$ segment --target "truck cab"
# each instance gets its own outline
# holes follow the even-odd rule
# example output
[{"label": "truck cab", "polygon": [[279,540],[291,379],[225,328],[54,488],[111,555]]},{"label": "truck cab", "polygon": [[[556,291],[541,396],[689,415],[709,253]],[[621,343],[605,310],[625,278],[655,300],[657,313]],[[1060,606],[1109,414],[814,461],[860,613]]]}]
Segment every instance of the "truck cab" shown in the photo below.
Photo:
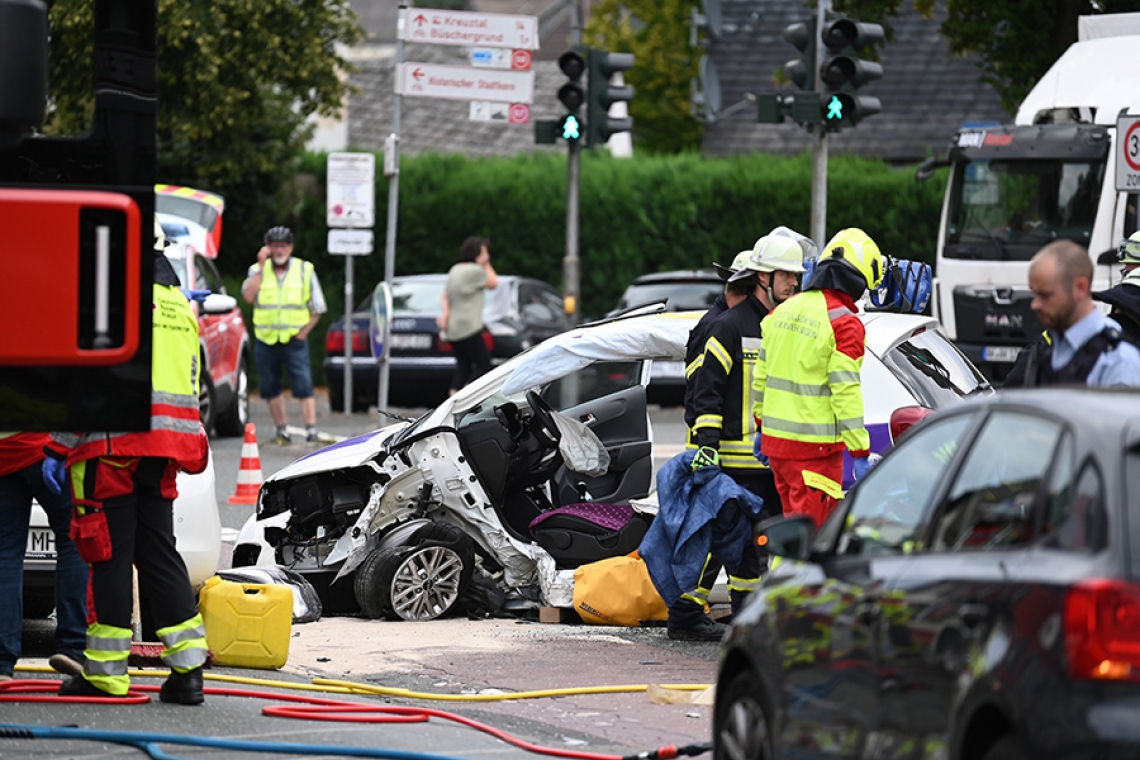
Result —
[{"label": "truck cab", "polygon": [[981,124],[963,126],[954,137],[944,160],[929,160],[919,169],[918,179],[929,177],[936,166],[951,167],[937,243],[933,311],[952,340],[993,381],[1003,380],[1021,350],[1042,328],[1030,306],[1032,294],[1028,287],[1028,263],[1035,253],[1053,240],[1070,239],[1087,248],[1094,263],[1093,291],[1119,283],[1120,275],[1115,253],[1119,242],[1137,229],[1140,188],[1117,190],[1116,153],[1116,121],[1130,110],[1140,115],[1140,102],[1130,109],[1131,101],[1140,99],[1140,35],[1085,40],[1072,45],[1027,96],[1013,125]]}]

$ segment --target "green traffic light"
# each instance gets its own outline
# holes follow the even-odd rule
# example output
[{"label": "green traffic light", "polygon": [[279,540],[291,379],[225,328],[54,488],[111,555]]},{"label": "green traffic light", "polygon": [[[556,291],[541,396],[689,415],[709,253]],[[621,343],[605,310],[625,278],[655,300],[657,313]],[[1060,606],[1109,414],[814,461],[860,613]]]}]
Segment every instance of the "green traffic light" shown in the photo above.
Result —
[{"label": "green traffic light", "polygon": [[561,135],[564,140],[576,140],[580,139],[581,127],[579,119],[575,115],[571,114],[564,117],[562,124],[562,131]]},{"label": "green traffic light", "polygon": [[843,120],[843,106],[842,102],[838,97],[833,95],[828,104],[827,120]]}]

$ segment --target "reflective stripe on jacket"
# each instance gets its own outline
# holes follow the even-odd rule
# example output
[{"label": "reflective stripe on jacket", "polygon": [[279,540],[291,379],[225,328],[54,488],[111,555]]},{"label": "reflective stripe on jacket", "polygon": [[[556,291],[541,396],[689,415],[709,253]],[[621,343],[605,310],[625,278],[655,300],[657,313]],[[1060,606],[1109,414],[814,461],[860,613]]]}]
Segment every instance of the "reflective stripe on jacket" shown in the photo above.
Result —
[{"label": "reflective stripe on jacket", "polygon": [[762,420],[763,450],[769,457],[810,458],[824,456],[846,448],[860,454],[869,450],[870,442],[863,420],[864,409],[860,373],[864,354],[865,330],[857,315],[853,301],[844,293],[834,290],[810,290],[794,296],[774,310],[763,322],[764,341],[754,373],[753,388],[756,395],[752,413]]},{"label": "reflective stripe on jacket", "polygon": [[[311,299],[311,283],[313,264],[300,259],[290,258],[288,270],[279,287],[275,272],[270,271],[268,276],[264,276],[254,304],[253,317],[256,339],[268,344],[287,343],[310,321],[309,303]],[[271,269],[271,263],[265,267]]]},{"label": "reflective stripe on jacket", "polygon": [[154,284],[153,289],[153,323],[151,416],[149,432],[112,433],[54,433],[49,447],[66,458],[69,465],[98,457],[160,457],[172,459],[189,471],[201,471],[206,465],[209,444],[201,431],[199,401],[199,336],[197,319],[186,298],[177,287]]},{"label": "reflective stripe on jacket", "polygon": [[725,468],[756,470],[765,468],[753,455],[754,422],[752,417],[753,395],[752,383],[753,369],[761,348],[761,321],[768,313],[767,308],[752,294],[746,299],[717,317],[711,325],[701,365],[689,380],[689,385],[693,386],[692,405],[695,420],[690,429],[688,448],[707,446],[719,449],[720,466]]}]

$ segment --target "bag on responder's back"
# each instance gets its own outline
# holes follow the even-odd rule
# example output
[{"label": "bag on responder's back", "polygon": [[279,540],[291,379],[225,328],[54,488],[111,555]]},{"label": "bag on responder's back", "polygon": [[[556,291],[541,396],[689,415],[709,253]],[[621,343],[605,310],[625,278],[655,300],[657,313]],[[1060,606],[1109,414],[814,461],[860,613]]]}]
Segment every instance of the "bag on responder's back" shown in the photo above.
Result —
[{"label": "bag on responder's back", "polygon": [[897,259],[890,259],[886,267],[882,284],[878,289],[870,291],[871,310],[890,311],[898,313],[922,314],[927,308],[932,288],[932,270],[929,264],[916,261]]},{"label": "bag on responder's back", "polygon": [[668,619],[668,609],[651,581],[645,564],[637,552],[629,555],[609,558],[580,566],[574,572],[573,602],[575,610],[585,623],[638,627],[644,621]]}]

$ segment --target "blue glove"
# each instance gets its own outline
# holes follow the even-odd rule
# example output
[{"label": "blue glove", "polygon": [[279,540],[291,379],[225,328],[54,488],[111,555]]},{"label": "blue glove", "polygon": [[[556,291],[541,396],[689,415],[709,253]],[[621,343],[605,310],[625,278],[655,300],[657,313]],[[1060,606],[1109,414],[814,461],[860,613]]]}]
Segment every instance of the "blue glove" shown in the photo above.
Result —
[{"label": "blue glove", "polygon": [[753,446],[753,453],[755,458],[764,466],[769,467],[770,465],[769,459],[762,451],[762,434],[759,430],[755,436]]},{"label": "blue glove", "polygon": [[189,301],[196,301],[203,303],[212,291],[208,289],[194,289],[180,288],[181,291],[187,299]]},{"label": "blue glove", "polygon": [[64,460],[53,458],[55,457],[48,457],[43,461],[42,468],[42,477],[47,488],[54,494],[61,494],[67,486],[66,471],[66,464]]},{"label": "blue glove", "polygon": [[719,465],[719,455],[717,450],[711,447],[704,446],[699,448],[691,463],[691,470],[694,472],[702,468],[711,466],[714,467]]},{"label": "blue glove", "polygon": [[866,474],[871,470],[874,464],[869,457],[853,458],[853,476],[855,481],[859,481],[863,479]]}]

